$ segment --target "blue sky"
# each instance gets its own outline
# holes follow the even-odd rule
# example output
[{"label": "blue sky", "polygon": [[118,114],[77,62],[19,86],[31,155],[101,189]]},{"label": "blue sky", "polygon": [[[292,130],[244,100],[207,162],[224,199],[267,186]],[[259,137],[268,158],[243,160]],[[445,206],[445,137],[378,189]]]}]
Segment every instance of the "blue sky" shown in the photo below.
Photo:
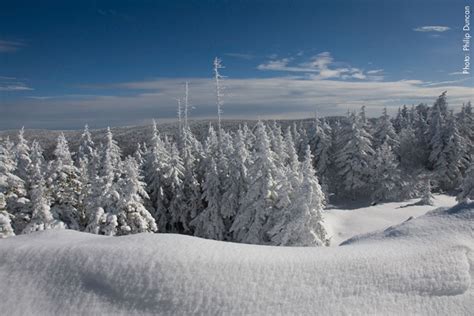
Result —
[{"label": "blue sky", "polygon": [[29,128],[78,128],[87,123],[93,127],[140,124],[152,119],[169,120],[176,118],[175,98],[183,96],[183,82],[189,81],[194,118],[213,118],[215,111],[212,78],[212,60],[216,55],[223,59],[226,91],[223,118],[279,118],[308,117],[316,111],[321,115],[343,114],[349,109],[366,105],[370,115],[378,115],[385,105],[393,112],[399,105],[433,101],[442,91],[447,90],[450,102],[455,108],[474,98],[472,76],[459,74],[463,66],[462,43],[465,1],[452,0],[440,1],[262,1],[86,1],[3,1],[0,5],[0,129],[7,129],[25,126]]}]

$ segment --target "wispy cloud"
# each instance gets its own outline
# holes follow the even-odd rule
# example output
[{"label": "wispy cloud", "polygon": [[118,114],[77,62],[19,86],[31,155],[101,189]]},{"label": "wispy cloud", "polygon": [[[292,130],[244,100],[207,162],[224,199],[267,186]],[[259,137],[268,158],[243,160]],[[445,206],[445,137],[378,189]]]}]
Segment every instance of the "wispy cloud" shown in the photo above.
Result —
[{"label": "wispy cloud", "polygon": [[[311,115],[315,108],[323,115],[343,114],[347,108],[357,108],[363,105],[367,106],[369,114],[377,115],[383,107],[396,108],[403,104],[431,103],[442,91],[448,90],[451,105],[456,106],[468,101],[472,98],[471,88],[455,84],[454,82],[443,82],[435,83],[416,80],[380,81],[346,81],[327,79],[305,79],[294,77],[227,79],[226,84],[228,91],[223,115],[227,118],[262,116],[262,118],[289,117]],[[182,81],[190,81],[190,94],[191,102],[196,108],[192,115],[199,118],[214,117],[214,82],[207,78],[163,78],[149,81],[127,82],[114,85],[117,90],[127,90],[134,92],[124,96],[117,95],[99,96],[88,95],[84,98],[67,96],[54,98],[49,97],[47,106],[57,105],[65,110],[74,108],[77,112],[80,108],[86,112],[107,112],[107,115],[121,117],[125,122],[131,113],[137,113],[145,117],[175,118],[175,105],[174,98],[182,92]]]},{"label": "wispy cloud", "polygon": [[[457,109],[464,103],[472,99],[472,88],[466,85],[447,83],[434,83],[417,80],[375,81],[351,81],[283,76],[268,78],[230,78],[226,80],[227,93],[225,96],[224,119],[253,119],[258,117],[264,119],[294,118],[311,117],[316,109],[320,115],[343,115],[349,109],[356,109],[365,104],[369,116],[379,115],[385,105],[393,114],[400,105],[424,102],[431,104],[441,92],[448,90],[449,103],[452,108]],[[153,118],[163,121],[176,121],[176,106],[175,97],[183,93],[182,85],[185,80],[190,82],[190,101],[195,108],[192,112],[192,119],[215,119],[215,108],[214,81],[209,78],[161,78],[152,80],[99,85],[94,91],[97,95],[76,96],[71,95],[25,98],[0,102],[0,113],[8,113],[8,115],[0,115],[0,127],[5,128],[17,128],[22,126],[56,128],[79,128],[86,123],[96,126],[140,124]],[[115,89],[117,95],[111,95]],[[99,95],[102,90],[106,95]]]},{"label": "wispy cloud", "polygon": [[0,76],[0,91],[29,91],[34,90],[33,88],[29,87],[24,83],[17,80],[17,78],[13,77],[4,76]]},{"label": "wispy cloud", "polygon": [[103,95],[82,94],[65,94],[67,95],[62,95],[42,96],[37,96],[39,95],[33,96],[27,96],[27,98],[37,100],[44,100],[65,99],[94,99],[108,97]]},{"label": "wispy cloud", "polygon": [[424,86],[446,86],[455,84],[469,80],[469,78],[463,78],[465,79],[453,80],[448,81],[434,82],[426,82],[425,81]]},{"label": "wispy cloud", "polygon": [[417,32],[445,32],[451,29],[449,28],[451,27],[443,26],[422,26],[412,29]]},{"label": "wispy cloud", "polygon": [[24,47],[25,46],[26,46],[24,42],[20,41],[14,41],[0,40],[0,53],[15,52]]},{"label": "wispy cloud", "polygon": [[256,57],[252,54],[240,53],[225,53],[224,55],[231,57],[247,60],[251,60],[255,58]]},{"label": "wispy cloud", "polygon": [[340,79],[344,80],[353,79],[378,81],[383,80],[383,70],[381,69],[371,70],[367,72],[359,68],[353,67],[344,63],[336,62],[329,52],[323,52],[314,56],[305,62],[293,63],[294,58],[290,57],[278,59],[271,59],[257,66],[258,70],[303,73],[307,73],[313,79]]},{"label": "wispy cloud", "polygon": [[23,84],[19,83],[15,83],[13,84],[9,84],[3,85],[5,84],[0,84],[0,91],[26,91],[35,90]]}]

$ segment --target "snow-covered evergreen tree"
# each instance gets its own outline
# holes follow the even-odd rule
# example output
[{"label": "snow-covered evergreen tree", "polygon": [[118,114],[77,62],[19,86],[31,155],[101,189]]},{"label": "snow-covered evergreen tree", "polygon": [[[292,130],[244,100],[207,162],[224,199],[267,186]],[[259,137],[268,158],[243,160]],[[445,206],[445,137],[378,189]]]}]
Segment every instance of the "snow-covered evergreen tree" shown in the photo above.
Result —
[{"label": "snow-covered evergreen tree", "polygon": [[15,234],[11,224],[11,219],[12,215],[7,211],[6,206],[6,202],[4,194],[0,192],[0,239],[14,236]]},{"label": "snow-covered evergreen tree", "polygon": [[381,147],[385,143],[387,142],[394,152],[397,153],[399,144],[398,137],[392,124],[386,108],[384,108],[382,116],[378,118],[377,122],[375,126],[374,135],[374,146],[376,149]]},{"label": "snow-covered evergreen tree", "polygon": [[229,159],[227,183],[226,184],[226,189],[222,195],[222,215],[225,221],[226,231],[230,230],[230,227],[236,215],[239,211],[243,198],[247,194],[248,186],[248,161],[250,155],[243,130],[239,128],[234,138],[234,144],[233,148],[232,159]]},{"label": "snow-covered evergreen tree", "polygon": [[145,181],[147,184],[147,191],[154,209],[154,217],[161,220],[162,225],[159,225],[159,230],[163,232],[167,231],[170,228],[166,226],[169,220],[167,213],[168,204],[166,193],[166,179],[164,170],[170,159],[170,155],[158,132],[155,121],[153,123],[153,127],[152,136],[148,153],[146,154],[144,167],[145,173]]},{"label": "snow-covered evergreen tree", "polygon": [[312,133],[314,134],[310,138],[309,144],[314,155],[314,166],[317,172],[319,179],[321,183],[326,182],[323,180],[328,174],[328,170],[330,162],[330,152],[332,144],[331,134],[331,129],[327,123],[316,117],[313,124]]},{"label": "snow-covered evergreen tree", "polygon": [[466,143],[467,152],[470,153],[474,152],[474,114],[472,108],[471,102],[467,102],[469,103],[463,105],[459,114],[458,115],[458,121],[459,131],[461,135]]},{"label": "snow-covered evergreen tree", "polygon": [[461,191],[457,197],[457,200],[461,202],[461,201],[470,200],[474,200],[474,164],[471,164],[468,170],[467,171],[462,183],[460,187]]},{"label": "snow-covered evergreen tree", "polygon": [[447,161],[445,179],[443,179],[444,187],[451,190],[458,187],[462,179],[464,172],[469,166],[469,161],[467,158],[470,153],[468,151],[468,140],[464,139],[459,132],[455,119],[452,113],[448,116],[446,130],[447,134],[447,143],[444,151]]},{"label": "snow-covered evergreen tree", "polygon": [[181,217],[173,212],[178,209],[182,200],[180,195],[181,191],[181,187],[184,171],[183,163],[176,145],[169,142],[166,137],[163,141],[159,134],[155,124],[153,124],[153,131],[149,153],[147,154],[145,166],[145,178],[147,185],[147,190],[155,212],[155,218],[157,219],[158,229],[163,232],[176,232],[182,228]]},{"label": "snow-covered evergreen tree", "polygon": [[378,202],[383,201],[392,201],[399,200],[401,197],[400,187],[402,186],[400,173],[397,160],[387,140],[377,150],[375,154],[374,169],[371,179],[373,186],[372,196],[373,200]]},{"label": "snow-covered evergreen tree", "polygon": [[28,233],[51,229],[62,229],[66,228],[64,223],[54,218],[50,208],[50,200],[45,189],[46,187],[46,182],[44,178],[43,173],[39,164],[37,164],[31,167],[34,171],[31,181],[31,206],[32,212],[31,219],[23,230],[23,233]]},{"label": "snow-covered evergreen tree", "polygon": [[81,190],[81,182],[79,178],[79,170],[74,166],[71,153],[70,154],[68,143],[62,132],[57,139],[57,145],[54,151],[54,159],[51,163],[49,169],[49,175],[48,182],[51,193],[51,211],[56,218],[66,224],[69,229],[80,230],[80,224],[78,211],[79,197]]},{"label": "snow-covered evergreen tree", "polygon": [[[117,184],[123,172],[122,168],[121,151],[117,143],[113,138],[113,135],[109,127],[107,131],[101,159],[101,163],[99,171],[99,176],[101,180],[102,192],[100,199],[100,207],[104,210],[105,222],[102,228],[102,232],[106,235],[114,235],[117,229],[118,224],[117,219],[118,207],[120,196]],[[98,208],[97,212],[102,212]]]},{"label": "snow-covered evergreen tree", "polygon": [[27,190],[29,185],[27,181],[29,174],[29,170],[31,162],[30,153],[30,148],[28,143],[24,136],[24,128],[22,128],[18,135],[18,141],[15,146],[14,149],[16,164],[15,174],[21,178],[25,183]]},{"label": "snow-covered evergreen tree", "polygon": [[287,210],[282,213],[275,225],[269,232],[272,244],[276,245],[295,246],[319,246],[328,244],[327,234],[322,223],[322,211],[325,199],[319,183],[312,165],[313,158],[309,146],[308,147],[300,170],[302,177],[301,182],[297,188],[294,188],[294,199]]},{"label": "snow-covered evergreen tree", "polygon": [[226,233],[221,209],[222,198],[220,184],[219,173],[214,158],[211,158],[206,172],[206,176],[203,185],[203,197],[206,203],[204,210],[197,215],[190,224],[194,227],[194,234],[197,236],[218,240],[223,240]]},{"label": "snow-covered evergreen tree", "polygon": [[349,132],[344,135],[344,145],[336,157],[336,166],[338,170],[338,176],[341,182],[341,189],[345,194],[354,198],[358,195],[366,196],[369,192],[369,188],[370,178],[372,174],[372,165],[374,153],[370,134],[365,129],[362,120],[354,115],[349,116],[350,127]]},{"label": "snow-covered evergreen tree", "polygon": [[91,134],[89,131],[88,125],[85,125],[83,133],[82,133],[78,149],[78,151],[76,155],[76,164],[79,166],[80,161],[85,159],[90,162],[94,153],[95,145],[93,141],[92,140]]},{"label": "snow-covered evergreen tree", "polygon": [[[182,185],[184,174],[184,167],[182,159],[177,147],[174,143],[171,147],[170,155],[170,159],[165,169],[165,193],[167,197],[168,205],[167,204],[168,212],[168,216],[161,218],[163,219],[167,218],[167,221],[170,226],[171,231],[176,232],[181,232],[187,223],[185,221],[188,215],[181,213],[183,212],[182,203]],[[160,227],[163,227],[163,223],[160,218]]]},{"label": "snow-covered evergreen tree", "polygon": [[260,121],[257,124],[255,133],[256,139],[255,148],[253,154],[252,164],[249,169],[249,188],[242,202],[241,207],[237,215],[231,228],[234,240],[241,242],[257,244],[268,243],[269,239],[266,234],[268,231],[268,219],[272,213],[276,208],[278,198],[277,193],[277,175],[278,171],[274,163],[275,159],[274,154],[270,147],[270,143],[264,123]]},{"label": "snow-covered evergreen tree", "polygon": [[153,232],[157,231],[157,227],[153,217],[144,205],[144,200],[149,198],[145,190],[145,185],[140,174],[138,164],[133,157],[128,157],[124,162],[124,176],[119,180],[118,184],[120,195],[120,199],[118,203],[118,207],[116,216],[118,225],[116,226],[116,230],[110,231],[109,234],[114,235],[123,235],[146,232]]},{"label": "snow-covered evergreen tree", "polygon": [[397,133],[400,133],[401,130],[406,128],[410,125],[409,111],[406,105],[402,105],[404,106],[401,108],[399,107],[397,115],[394,120],[393,125]]},{"label": "snow-covered evergreen tree", "polygon": [[174,221],[176,224],[177,231],[187,233],[192,233],[192,228],[190,222],[197,214],[201,212],[203,208],[201,198],[201,187],[198,178],[198,170],[200,159],[203,158],[200,144],[196,139],[187,125],[185,119],[185,125],[183,129],[183,145],[180,151],[180,155],[182,162],[182,181],[179,187],[179,204],[176,208],[178,214],[174,214]]},{"label": "snow-covered evergreen tree", "polygon": [[428,178],[424,180],[423,186],[421,192],[421,198],[419,204],[424,205],[434,205],[434,198],[431,191],[431,183],[429,179]]},{"label": "snow-covered evergreen tree", "polygon": [[13,143],[8,138],[0,143],[0,193],[2,196],[5,205],[2,209],[8,216],[12,223],[13,228],[17,234],[21,233],[30,218],[30,214],[29,201],[26,197],[25,181],[23,180],[15,174],[16,166],[14,147]]}]

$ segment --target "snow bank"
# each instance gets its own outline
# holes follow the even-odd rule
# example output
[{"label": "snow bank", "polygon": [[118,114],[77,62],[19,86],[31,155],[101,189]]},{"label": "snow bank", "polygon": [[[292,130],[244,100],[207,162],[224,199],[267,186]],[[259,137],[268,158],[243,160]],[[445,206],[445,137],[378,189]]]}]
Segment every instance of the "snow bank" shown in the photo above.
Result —
[{"label": "snow bank", "polygon": [[123,237],[106,237],[70,231],[50,231],[0,240],[0,310],[3,315],[18,314],[128,314],[200,314],[204,315],[227,314],[271,315],[276,314],[317,314],[326,315],[349,314],[383,314],[468,315],[474,308],[474,294],[472,280],[474,273],[474,203],[445,210],[438,210],[385,230],[355,238],[336,248],[288,248],[235,244],[169,234],[142,234]]},{"label": "snow bank", "polygon": [[415,199],[405,202],[401,202],[383,203],[367,207],[353,208],[349,209],[345,207],[333,208],[326,209],[324,215],[325,227],[331,242],[331,246],[337,246],[342,242],[354,236],[387,228],[387,227],[401,223],[410,217],[417,217],[437,208],[442,207],[453,207],[456,203],[455,197],[446,195],[434,195],[434,205],[415,205],[420,199]]}]

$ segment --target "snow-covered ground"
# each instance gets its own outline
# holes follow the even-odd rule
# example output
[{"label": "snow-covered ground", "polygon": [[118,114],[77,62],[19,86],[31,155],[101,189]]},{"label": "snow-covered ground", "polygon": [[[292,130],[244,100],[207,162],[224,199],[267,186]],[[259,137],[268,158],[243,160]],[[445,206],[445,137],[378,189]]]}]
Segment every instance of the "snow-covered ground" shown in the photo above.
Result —
[{"label": "snow-covered ground", "polygon": [[453,207],[456,203],[455,197],[446,195],[438,195],[434,194],[434,206],[426,205],[413,205],[420,200],[416,199],[404,202],[385,203],[367,207],[353,208],[350,209],[342,207],[336,208],[330,205],[324,214],[325,226],[331,241],[331,246],[337,246],[342,242],[356,235],[367,233],[386,228],[400,223],[411,217],[417,217],[424,214],[429,211],[441,207]]},{"label": "snow-covered ground", "polygon": [[71,231],[48,231],[0,240],[0,310],[2,315],[19,314],[23,315],[110,314],[137,315],[141,314],[212,315],[228,314],[243,315],[350,315],[471,315],[474,305],[474,203],[445,210],[437,210],[381,231],[354,238],[341,247],[291,248],[248,245],[221,242],[170,234],[141,234],[122,237],[107,237]]}]

